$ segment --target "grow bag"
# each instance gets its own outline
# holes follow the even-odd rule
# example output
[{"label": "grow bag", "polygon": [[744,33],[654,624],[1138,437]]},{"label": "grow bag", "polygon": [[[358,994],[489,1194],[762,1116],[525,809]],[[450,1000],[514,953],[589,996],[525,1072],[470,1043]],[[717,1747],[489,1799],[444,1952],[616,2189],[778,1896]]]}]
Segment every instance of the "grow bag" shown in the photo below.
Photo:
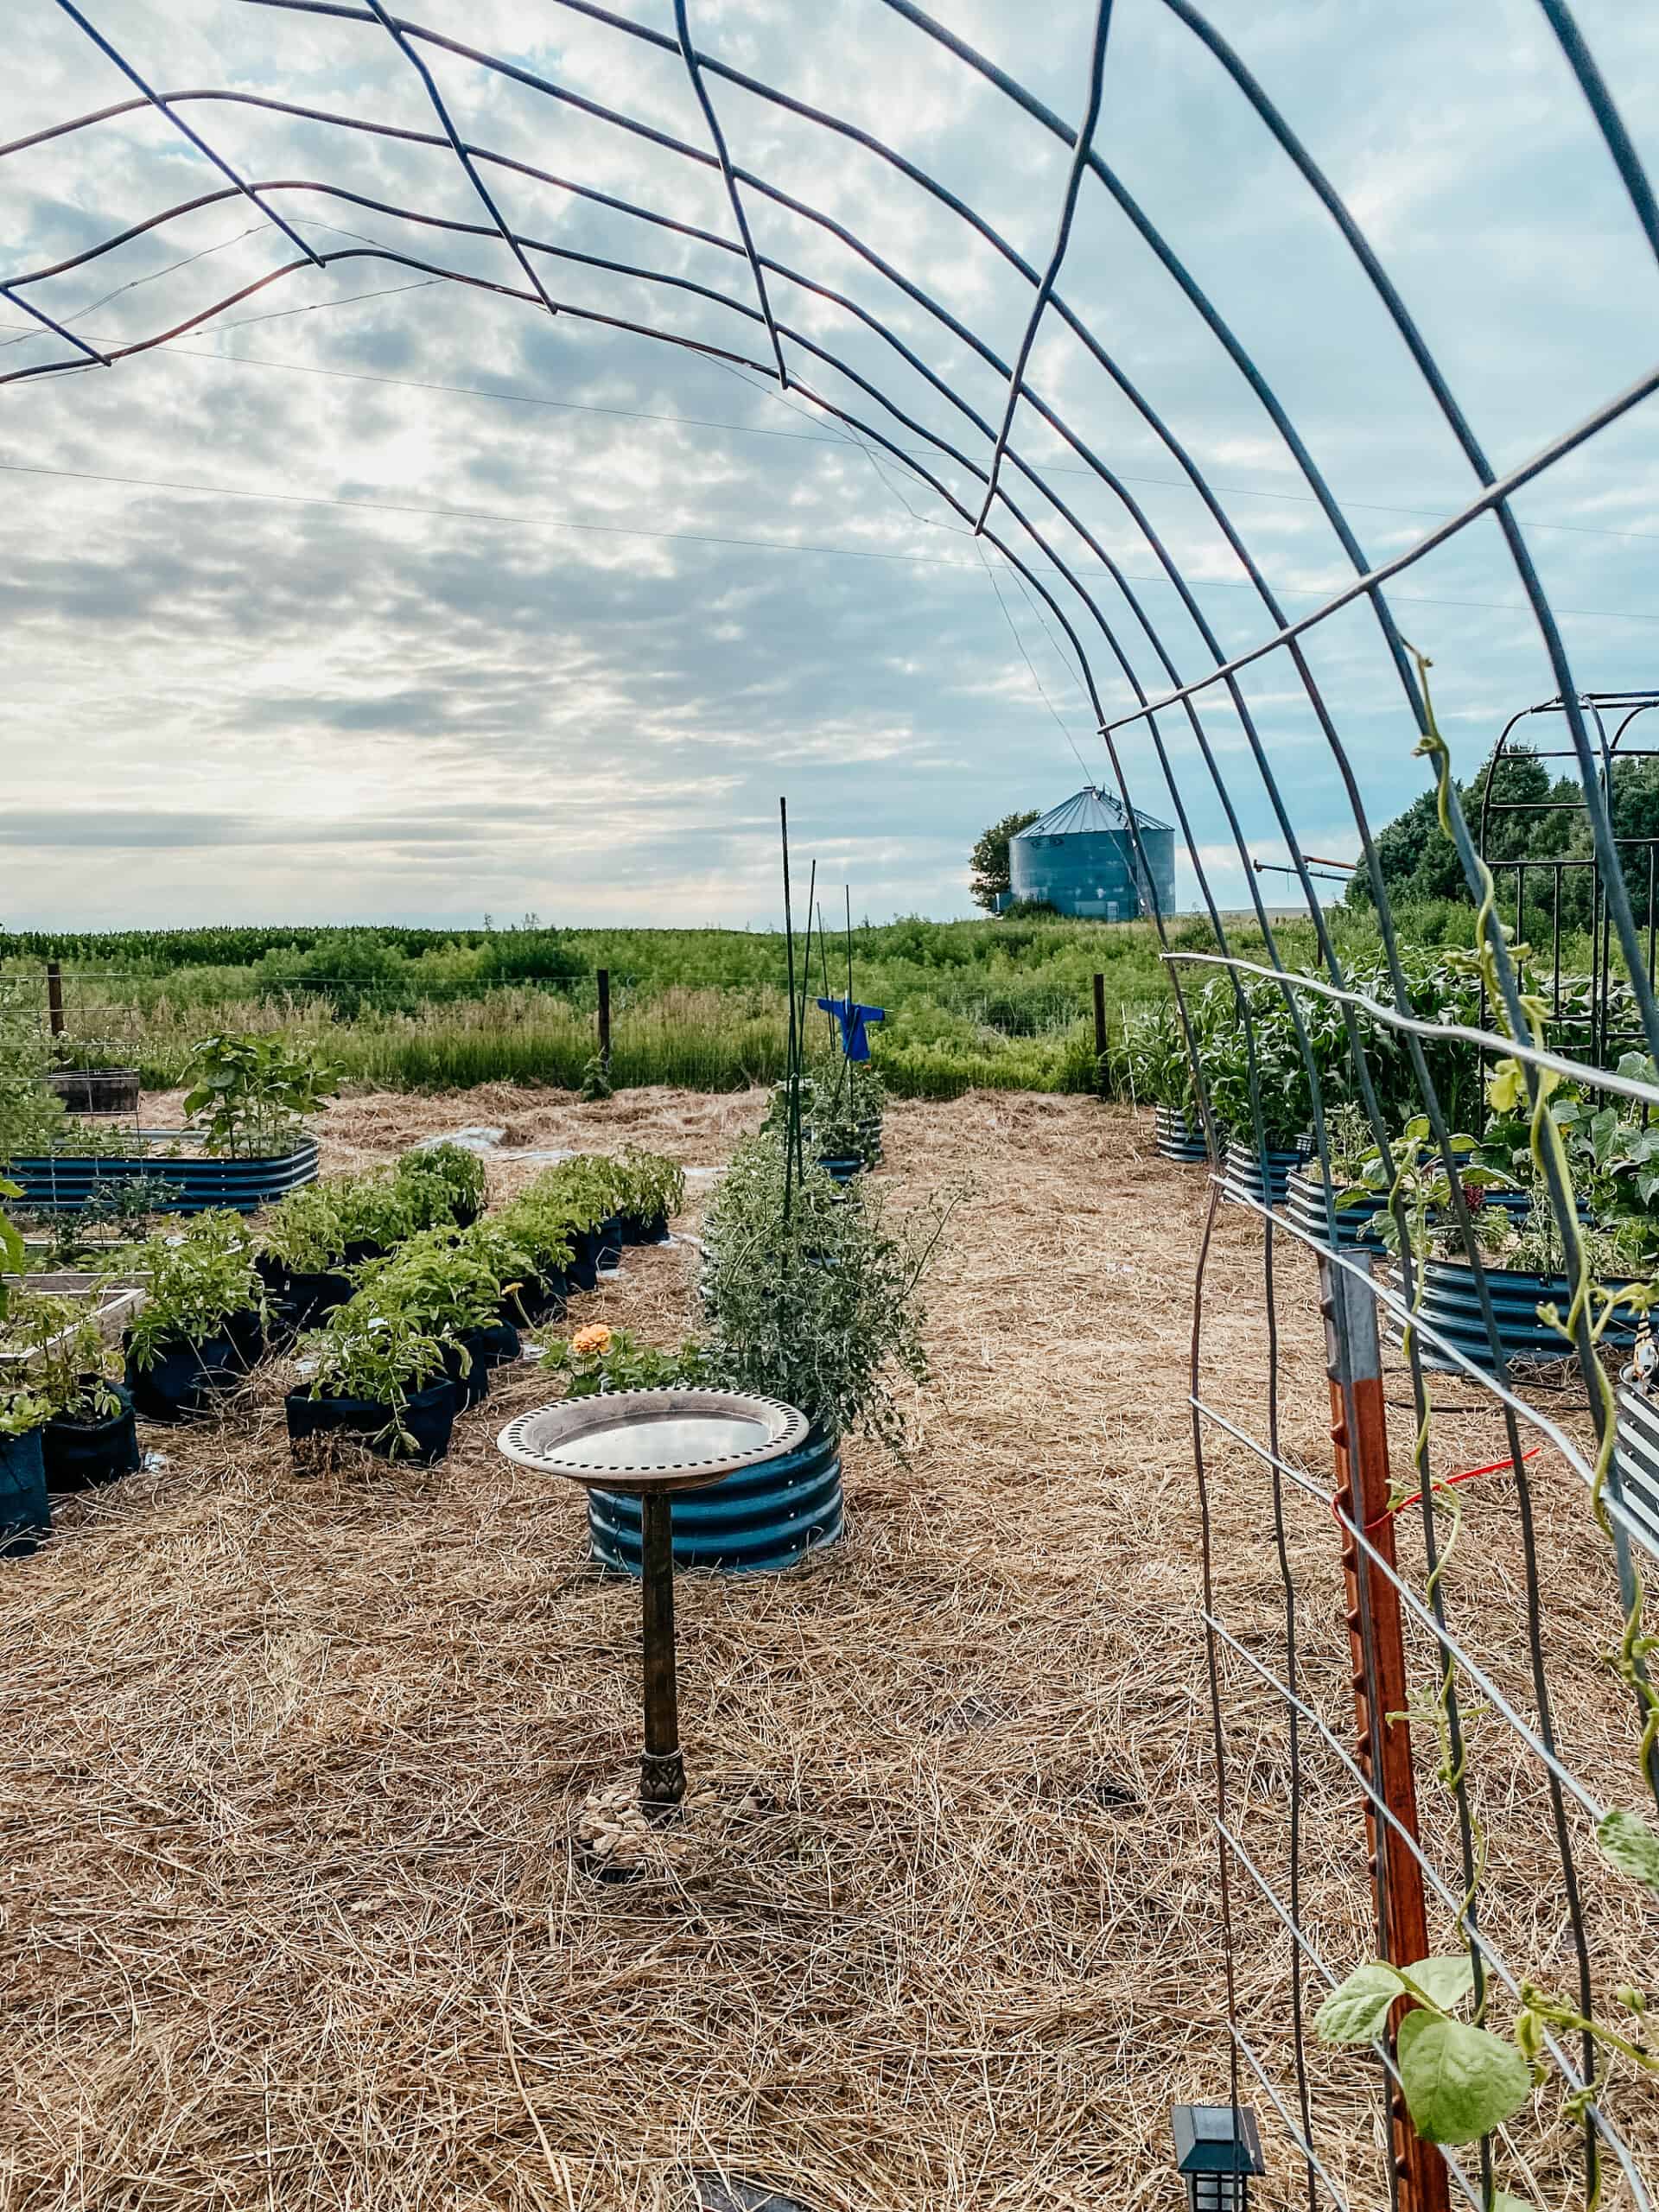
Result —
[{"label": "grow bag", "polygon": [[56,1071],[48,1075],[48,1084],[70,1112],[87,1116],[137,1114],[140,1095],[140,1075],[136,1067],[92,1071]]},{"label": "grow bag", "polygon": [[353,1295],[355,1286],[347,1276],[335,1272],[294,1273],[281,1271],[276,1282],[267,1282],[272,1333],[292,1337],[315,1327]]},{"label": "grow bag", "polygon": [[[841,1536],[843,1515],[839,1441],[816,1425],[798,1451],[704,1487],[677,1492],[672,1497],[672,1552],[676,1567],[712,1568],[732,1573],[781,1570]],[[594,1490],[588,1493],[591,1554],[602,1567],[638,1576],[641,1560],[641,1503],[637,1498]]]},{"label": "grow bag", "polygon": [[457,1411],[464,1411],[483,1402],[489,1394],[489,1376],[495,1367],[512,1363],[519,1357],[520,1341],[517,1329],[510,1323],[499,1322],[492,1325],[462,1332],[445,1347],[445,1372],[454,1390]]},{"label": "grow bag", "polygon": [[0,1560],[26,1557],[36,1550],[41,1537],[50,1533],[51,1517],[43,1467],[41,1432],[38,1428],[16,1436],[0,1435]]},{"label": "grow bag", "polygon": [[[1575,1357],[1568,1344],[1536,1316],[1539,1305],[1554,1303],[1564,1316],[1573,1294],[1567,1277],[1489,1268],[1484,1273],[1501,1345],[1507,1359],[1552,1363]],[[1420,1318],[1483,1371],[1497,1371],[1471,1268],[1459,1262],[1431,1258],[1422,1263],[1424,1288]],[[1602,1341],[1610,1345],[1627,1345],[1633,1341],[1637,1324],[1634,1317],[1621,1314],[1609,1323]],[[1424,1366],[1450,1370],[1456,1364],[1425,1339],[1419,1338]],[[1387,1333],[1398,1343],[1402,1324],[1390,1313],[1386,1320]]]},{"label": "grow bag", "polygon": [[501,1321],[516,1328],[528,1328],[563,1314],[565,1303],[565,1277],[562,1272],[550,1276],[527,1276],[506,1294],[499,1312]]},{"label": "grow bag", "polygon": [[[1287,1177],[1285,1205],[1287,1220],[1322,1244],[1331,1242],[1325,1205],[1325,1185],[1305,1168],[1295,1169]],[[1335,1205],[1337,1249],[1362,1249],[1373,1251],[1383,1249],[1375,1225],[1376,1216],[1386,1212],[1386,1197],[1369,1192],[1360,1203]]]},{"label": "grow bag", "polygon": [[618,1217],[623,1245],[637,1245],[659,1243],[668,1241],[670,1234],[666,1212],[660,1212],[649,1217],[633,1214],[623,1214]]},{"label": "grow bag", "polygon": [[165,1425],[216,1411],[220,1396],[246,1378],[249,1363],[236,1337],[228,1327],[224,1332],[198,1344],[178,1344],[165,1348],[149,1368],[137,1368],[129,1350],[124,1380],[140,1418]]},{"label": "grow bag", "polygon": [[[319,1155],[315,1141],[306,1137],[289,1153],[267,1158],[170,1157],[161,1153],[128,1157],[60,1154],[17,1158],[8,1166],[8,1177],[22,1187],[22,1204],[39,1211],[78,1211],[103,1187],[142,1178],[162,1178],[181,1194],[166,1211],[187,1215],[219,1207],[248,1213],[316,1179]],[[157,1146],[188,1141],[183,1132],[145,1131],[139,1133]]]},{"label": "grow bag", "polygon": [[1627,1369],[1617,1394],[1617,1427],[1613,1467],[1618,1498],[1632,1524],[1630,1533],[1649,1552],[1659,1556],[1659,1404],[1637,1384],[1631,1371]]},{"label": "grow bag", "polygon": [[1162,1156],[1187,1163],[1202,1163],[1209,1157],[1202,1128],[1190,1122],[1185,1115],[1166,1106],[1158,1106],[1154,1113],[1155,1149]]},{"label": "grow bag", "polygon": [[600,1224],[597,1232],[598,1243],[597,1266],[611,1270],[620,1265],[624,1238],[623,1230],[623,1217],[613,1214]]},{"label": "grow bag", "polygon": [[298,1471],[310,1472],[330,1458],[330,1446],[342,1440],[365,1448],[380,1457],[422,1465],[434,1465],[447,1456],[457,1408],[454,1385],[446,1377],[408,1396],[401,1416],[409,1441],[394,1430],[392,1408],[384,1403],[356,1398],[289,1394],[285,1400],[286,1424]]},{"label": "grow bag", "polygon": [[571,1231],[572,1255],[568,1271],[569,1286],[578,1292],[591,1292],[596,1288],[601,1248],[600,1231],[596,1229]]},{"label": "grow bag", "polygon": [[1236,1199],[1246,1199],[1276,1206],[1285,1202],[1289,1175],[1306,1160],[1302,1147],[1269,1147],[1265,1154],[1267,1184],[1263,1184],[1262,1159],[1253,1144],[1233,1142],[1227,1147],[1223,1166],[1222,1189],[1224,1196]]},{"label": "grow bag", "polygon": [[119,1413],[102,1421],[86,1422],[55,1416],[41,1433],[47,1489],[51,1493],[73,1493],[107,1484],[140,1471],[143,1458],[138,1443],[132,1396],[124,1387],[118,1387],[114,1393],[120,1401]]}]

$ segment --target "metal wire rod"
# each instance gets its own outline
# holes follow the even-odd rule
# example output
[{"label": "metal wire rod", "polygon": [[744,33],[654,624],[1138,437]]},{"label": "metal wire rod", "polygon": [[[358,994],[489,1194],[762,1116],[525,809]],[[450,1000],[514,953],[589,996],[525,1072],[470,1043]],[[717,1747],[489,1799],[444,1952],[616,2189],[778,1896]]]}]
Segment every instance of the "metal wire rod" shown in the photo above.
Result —
[{"label": "metal wire rod", "polygon": [[[1556,1758],[1471,1655],[1439,1624],[1396,1569],[1344,1512],[1342,1518],[1368,1556],[1397,1592],[1403,1604],[1433,1639],[1444,1656],[1457,1662],[1488,1702],[1531,1752],[1550,1769],[1593,1823],[1599,1823],[1606,1808]],[[1199,1396],[1189,1401],[1201,1414],[1327,1510],[1341,1510],[1337,1495],[1281,1458]]]},{"label": "metal wire rod", "polygon": [[160,111],[223,175],[253,203],[315,265],[322,266],[317,253],[279,214],[262,202],[251,187],[184,119],[175,113],[163,96],[157,93],[116,48],[88,19],[73,0],[57,0],[57,4],[143,96],[144,101]]},{"label": "metal wire rod", "polygon": [[984,501],[976,524],[976,536],[982,532],[997,492],[1002,459],[1018,404],[1020,385],[1068,246],[1080,190],[1103,99],[1104,64],[1111,15],[1111,0],[1098,0],[1090,68],[1087,108],[1077,134],[1063,198],[1054,244],[1041,276],[1009,378],[1004,413],[993,450]]},{"label": "metal wire rod", "polygon": [[1230,2038],[1273,2104],[1294,2144],[1313,2172],[1317,2174],[1329,2193],[1338,2212],[1353,2212],[1352,2205],[1318,2156],[1265,2070],[1255,2050],[1235,2022],[1228,2023]]},{"label": "metal wire rod", "polygon": [[[1382,1796],[1320,1715],[1300,1699],[1206,1609],[1202,1617],[1205,1625],[1282,1699],[1294,1705],[1355,1779],[1377,1814],[1399,1835],[1446,1908],[1453,1923],[1463,1929],[1469,1926],[1459,1898],[1451,1891],[1418,1842],[1400,1823]],[[1618,2160],[1642,2212],[1652,2212],[1651,2201],[1625,2144],[1599,2104],[1591,2101],[1585,2108],[1599,2137]],[[1521,1998],[1522,1984],[1484,1930],[1475,1930],[1484,1957],[1514,1998]],[[1541,2030],[1542,2040],[1571,2090],[1575,2094],[1585,2089],[1586,2081],[1550,2029]]]},{"label": "metal wire rod", "polygon": [[696,97],[707,123],[745,253],[749,262],[760,309],[770,336],[780,388],[787,391],[790,383],[778,327],[773,318],[760,259],[757,255],[717,112],[705,85],[690,28],[686,0],[674,0],[674,13],[679,48]]}]

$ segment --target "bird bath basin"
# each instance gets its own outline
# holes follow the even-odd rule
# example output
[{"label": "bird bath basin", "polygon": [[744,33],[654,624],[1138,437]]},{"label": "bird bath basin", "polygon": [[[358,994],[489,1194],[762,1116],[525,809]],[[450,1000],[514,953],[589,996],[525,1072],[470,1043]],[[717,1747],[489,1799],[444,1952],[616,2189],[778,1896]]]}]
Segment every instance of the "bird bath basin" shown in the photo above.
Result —
[{"label": "bird bath basin", "polygon": [[498,1447],[509,1459],[534,1471],[640,1497],[643,1528],[644,1753],[641,1760],[640,1802],[652,1819],[671,1819],[685,1795],[685,1771],[678,1736],[673,1601],[672,1497],[676,1491],[702,1486],[795,1452],[809,1433],[805,1415],[778,1402],[727,1390],[673,1388],[629,1391],[563,1402],[518,1415],[499,1433]]}]

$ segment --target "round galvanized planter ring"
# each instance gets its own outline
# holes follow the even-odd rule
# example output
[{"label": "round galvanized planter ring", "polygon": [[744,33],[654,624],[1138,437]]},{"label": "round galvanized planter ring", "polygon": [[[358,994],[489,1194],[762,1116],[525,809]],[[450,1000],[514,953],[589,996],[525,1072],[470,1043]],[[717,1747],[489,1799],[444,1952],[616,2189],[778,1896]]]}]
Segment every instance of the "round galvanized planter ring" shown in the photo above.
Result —
[{"label": "round galvanized planter ring", "polygon": [[498,1448],[508,1458],[540,1473],[563,1477],[592,1487],[645,1492],[696,1487],[794,1452],[808,1434],[806,1416],[776,1401],[733,1391],[671,1387],[627,1391],[563,1402],[515,1417],[498,1435]]}]

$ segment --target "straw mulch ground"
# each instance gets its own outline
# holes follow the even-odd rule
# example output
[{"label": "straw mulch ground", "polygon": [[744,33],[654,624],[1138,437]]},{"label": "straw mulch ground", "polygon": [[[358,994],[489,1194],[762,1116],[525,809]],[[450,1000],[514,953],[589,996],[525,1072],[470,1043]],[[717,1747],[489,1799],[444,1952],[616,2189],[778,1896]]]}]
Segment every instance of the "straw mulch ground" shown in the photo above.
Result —
[{"label": "straw mulch ground", "polygon": [[[668,2212],[755,2200],[696,2176],[764,2182],[816,2212],[1169,2205],[1169,2105],[1226,2093],[1228,2059],[1187,1373],[1192,1279],[1206,1205],[1203,1175],[1157,1160],[1147,1122],[1076,1098],[980,1096],[891,1109],[887,1203],[971,1179],[929,1296],[936,1385],[914,1405],[912,1465],[847,1446],[848,1541],[790,1577],[681,1581],[682,1706],[689,1760],[728,1802],[671,1879],[603,1886],[574,1866],[569,1838],[585,1794],[624,1771],[637,1749],[637,1593],[587,1566],[582,1497],[510,1468],[491,1448],[499,1421],[546,1394],[533,1368],[510,1370],[439,1471],[296,1481],[273,1371],[222,1427],[148,1434],[168,1465],[59,1511],[60,1541],[1,1575],[0,2207],[507,2209]],[[463,1122],[509,1128],[492,1177],[503,1191],[529,1172],[513,1149],[639,1139],[710,1168],[759,1117],[759,1100],[635,1092],[601,1108],[504,1088],[446,1099],[359,1097],[326,1117],[330,1164],[358,1164]],[[1608,1577],[1574,1483],[1549,1456],[1535,1464],[1562,1746],[1604,1792],[1635,1803],[1629,1722],[1597,1662],[1614,1626]],[[1536,1773],[1485,1719],[1472,1762],[1491,1845],[1491,1916],[1520,1962],[1570,1987],[1559,1881]],[[1281,1666],[1285,1610],[1267,1469],[1217,1432],[1208,1437],[1218,1607],[1249,1651]],[[1311,1942],[1342,1971],[1366,1952],[1363,1837],[1352,1781],[1315,1738],[1303,1745],[1303,1910]],[[1475,1484],[1448,1591],[1453,1615],[1529,1714],[1513,1482]],[[1203,1390],[1241,1425],[1266,1421],[1260,1230],[1225,1207],[1210,1260]],[[1236,1659],[1226,1663],[1230,1814],[1265,1875],[1285,1882],[1288,1772],[1283,1702]],[[1306,1700],[1350,1740],[1334,1529],[1322,1506],[1292,1497],[1285,1510]],[[1329,1418],[1311,1266],[1279,1239],[1283,1455],[1325,1478]],[[1294,2100],[1286,1936],[1236,1869],[1239,2021],[1281,2095]],[[1313,2061],[1316,2146],[1360,2206],[1382,2203],[1370,2069],[1348,2054]],[[691,1322],[685,1246],[629,1253],[621,1275],[572,1310],[675,1339]],[[1609,1980],[1641,1969],[1647,1929],[1625,1886],[1592,1875],[1588,1904]],[[1247,2067],[1243,2080],[1273,2150],[1266,2204],[1304,2202],[1276,2113]],[[1530,2126],[1516,2139],[1548,2202],[1567,2186],[1560,2130]],[[1446,1467],[1494,1456],[1497,1426],[1483,1411],[1445,1417]],[[1425,1818],[1440,1849],[1446,1823],[1424,1758]],[[1642,2091],[1618,2092],[1622,2124],[1650,2133]]]}]

